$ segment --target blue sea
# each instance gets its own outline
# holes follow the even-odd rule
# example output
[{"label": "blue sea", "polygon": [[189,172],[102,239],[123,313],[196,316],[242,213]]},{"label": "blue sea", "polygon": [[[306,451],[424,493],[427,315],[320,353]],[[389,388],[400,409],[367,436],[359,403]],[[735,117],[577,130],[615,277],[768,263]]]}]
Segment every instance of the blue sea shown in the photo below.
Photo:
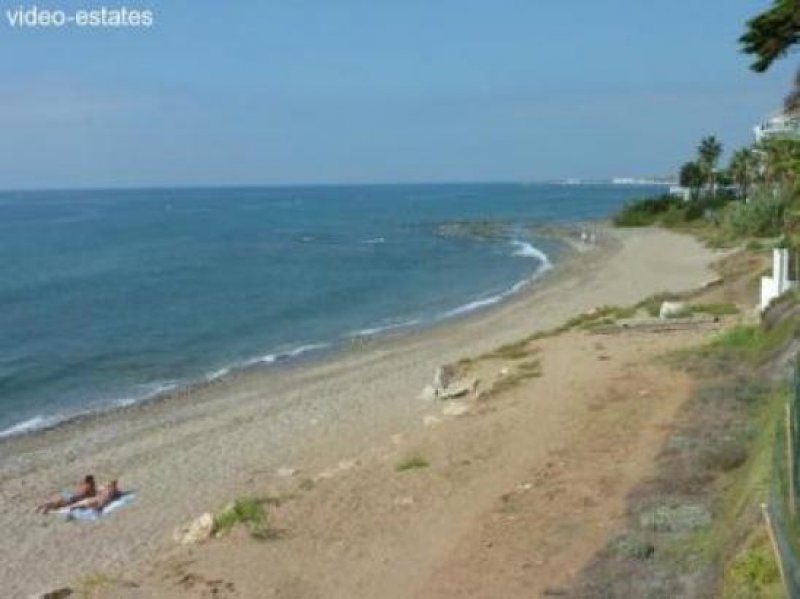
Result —
[{"label": "blue sea", "polygon": [[26,432],[87,412],[140,401],[166,391],[221,377],[244,367],[269,367],[332,350],[357,338],[423,327],[495,304],[537,279],[558,263],[559,243],[532,234],[531,225],[566,223],[606,217],[625,201],[655,192],[657,188],[637,186],[531,184],[450,184],[446,185],[398,185],[0,192],[0,437]]}]

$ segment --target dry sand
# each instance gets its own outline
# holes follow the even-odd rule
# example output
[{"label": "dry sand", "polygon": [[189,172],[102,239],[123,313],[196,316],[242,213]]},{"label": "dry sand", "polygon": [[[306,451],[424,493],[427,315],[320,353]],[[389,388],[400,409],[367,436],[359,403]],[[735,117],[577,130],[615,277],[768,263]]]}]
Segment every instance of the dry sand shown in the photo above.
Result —
[{"label": "dry sand", "polygon": [[[534,519],[552,544],[562,537],[574,540],[570,559],[588,555],[601,543],[612,500],[597,515],[591,512],[598,493],[617,498],[647,464],[647,455],[657,447],[658,425],[680,402],[689,384],[653,366],[633,366],[660,351],[689,342],[702,332],[619,337],[608,351],[583,335],[571,334],[548,342],[541,352],[544,375],[459,419],[424,427],[424,416],[440,415],[441,406],[418,398],[437,366],[483,352],[603,304],[627,305],[659,291],[678,291],[698,287],[713,278],[708,266],[717,256],[689,237],[649,229],[603,232],[603,247],[569,260],[549,280],[500,307],[427,331],[377,341],[302,367],[245,374],[178,397],[91,418],[37,434],[0,443],[1,588],[10,596],[23,596],[101,572],[135,578],[139,587],[114,588],[109,596],[206,595],[312,597],[492,596],[489,590],[502,582],[510,596],[532,596],[558,581],[549,558],[560,555],[556,549],[520,550],[520,563],[475,552],[514,537],[496,503],[514,505],[516,494],[535,490],[537,477],[557,477],[566,457],[606,455],[621,462],[618,477],[598,481],[590,461],[569,474],[584,479],[563,483],[586,491],[553,502],[554,513],[522,506],[510,516]],[[233,537],[191,550],[174,546],[172,529],[205,511],[218,509],[238,494],[294,491],[296,496],[272,514],[284,537],[266,544]],[[97,523],[72,523],[31,513],[32,505],[88,472],[103,478],[119,477],[124,486],[138,490],[137,502]],[[592,413],[608,403],[619,407],[604,425],[610,435],[623,424],[637,433],[609,443],[609,435],[592,435]],[[431,468],[396,474],[393,464],[409,452],[426,452]],[[668,403],[629,401],[660,387],[671,390]],[[299,470],[295,477],[275,476],[280,466]],[[494,576],[480,575],[480,563],[495,564]],[[575,518],[575,505],[583,505],[587,518]],[[633,451],[642,459],[624,460]]]}]

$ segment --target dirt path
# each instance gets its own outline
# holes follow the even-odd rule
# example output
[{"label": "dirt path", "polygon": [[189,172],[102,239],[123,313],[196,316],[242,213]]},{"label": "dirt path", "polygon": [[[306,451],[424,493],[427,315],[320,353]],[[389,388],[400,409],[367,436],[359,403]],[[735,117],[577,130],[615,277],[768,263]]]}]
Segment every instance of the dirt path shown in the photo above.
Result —
[{"label": "dirt path", "polygon": [[[457,418],[428,419],[428,426],[393,437],[367,453],[337,464],[310,460],[295,477],[264,481],[261,492],[281,501],[269,509],[276,540],[254,541],[242,530],[193,549],[176,549],[172,556],[144,570],[119,574],[137,586],[103,582],[94,596],[183,597],[531,597],[557,592],[607,540],[623,516],[627,491],[649,473],[668,424],[690,393],[690,381],[653,359],[670,350],[700,342],[708,333],[707,329],[654,334],[629,332],[608,337],[576,332],[537,342],[531,353],[541,361],[542,376],[497,395],[472,403],[470,414]],[[395,466],[408,456],[422,456],[430,466],[401,472]],[[485,359],[479,368],[501,370],[511,362]]]}]

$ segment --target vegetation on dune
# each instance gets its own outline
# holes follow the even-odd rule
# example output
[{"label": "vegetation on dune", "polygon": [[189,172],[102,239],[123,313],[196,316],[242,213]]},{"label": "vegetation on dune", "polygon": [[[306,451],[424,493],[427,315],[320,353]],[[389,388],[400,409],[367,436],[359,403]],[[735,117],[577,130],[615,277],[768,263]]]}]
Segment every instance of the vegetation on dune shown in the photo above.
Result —
[{"label": "vegetation on dune", "polygon": [[[657,458],[654,474],[629,493],[627,527],[608,544],[578,578],[576,596],[675,596],[782,597],[782,588],[775,557],[764,531],[760,505],[766,500],[775,477],[774,460],[776,424],[781,423],[787,390],[774,376],[783,366],[781,358],[800,328],[800,317],[788,312],[769,326],[739,325],[719,334],[708,345],[671,355],[668,361],[673,367],[691,374],[696,387],[692,398],[679,413]],[[697,304],[693,308],[726,313],[733,308],[725,304]]]},{"label": "vegetation on dune", "polygon": [[228,532],[238,525],[244,525],[249,531],[252,537],[258,539],[266,539],[274,536],[274,532],[269,525],[269,518],[264,506],[268,503],[275,503],[276,499],[260,498],[247,496],[238,498],[216,515],[214,519],[217,530],[222,533]]},{"label": "vegetation on dune", "polygon": [[405,458],[398,463],[395,468],[396,471],[401,472],[418,469],[422,469],[426,468],[430,465],[427,459],[420,455],[413,455]]}]

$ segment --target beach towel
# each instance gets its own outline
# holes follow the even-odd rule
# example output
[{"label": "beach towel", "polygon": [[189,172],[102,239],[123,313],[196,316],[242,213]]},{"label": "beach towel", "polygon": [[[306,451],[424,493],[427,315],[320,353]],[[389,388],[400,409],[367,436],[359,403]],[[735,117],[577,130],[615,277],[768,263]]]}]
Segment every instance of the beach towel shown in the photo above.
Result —
[{"label": "beach towel", "polygon": [[111,502],[100,511],[90,508],[79,508],[75,509],[63,508],[57,510],[57,513],[64,515],[67,520],[90,521],[96,521],[110,513],[133,502],[135,498],[135,492],[124,492],[118,497]]}]

